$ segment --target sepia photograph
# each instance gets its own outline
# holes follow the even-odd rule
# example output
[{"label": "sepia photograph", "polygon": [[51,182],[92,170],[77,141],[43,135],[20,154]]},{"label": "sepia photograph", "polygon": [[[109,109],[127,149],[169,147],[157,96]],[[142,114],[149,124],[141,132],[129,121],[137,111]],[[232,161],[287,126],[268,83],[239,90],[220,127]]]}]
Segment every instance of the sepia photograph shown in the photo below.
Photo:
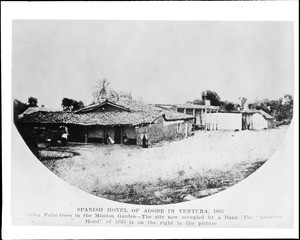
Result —
[{"label": "sepia photograph", "polygon": [[71,185],[96,196],[125,203],[152,205],[176,203],[198,199],[217,193],[240,182],[263,165],[277,149],[293,119],[293,24],[289,22],[235,22],[173,21],[23,21],[15,20],[13,24],[13,62],[12,69],[14,112],[14,122],[20,134],[37,159],[48,169]]}]

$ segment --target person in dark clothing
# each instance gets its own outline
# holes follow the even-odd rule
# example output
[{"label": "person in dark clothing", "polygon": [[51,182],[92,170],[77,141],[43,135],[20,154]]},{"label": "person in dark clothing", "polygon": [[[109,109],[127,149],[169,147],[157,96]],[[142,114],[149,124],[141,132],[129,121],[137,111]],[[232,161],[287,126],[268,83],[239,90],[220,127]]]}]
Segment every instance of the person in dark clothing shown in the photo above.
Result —
[{"label": "person in dark clothing", "polygon": [[145,134],[144,133],[142,140],[142,144],[143,148],[148,148],[148,141]]}]

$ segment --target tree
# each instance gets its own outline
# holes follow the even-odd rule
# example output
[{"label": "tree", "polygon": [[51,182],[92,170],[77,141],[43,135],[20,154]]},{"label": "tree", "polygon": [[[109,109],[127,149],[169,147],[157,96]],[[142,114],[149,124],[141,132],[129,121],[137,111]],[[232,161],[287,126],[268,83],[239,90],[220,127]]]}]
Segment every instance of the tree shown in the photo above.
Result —
[{"label": "tree", "polygon": [[38,107],[37,102],[38,104],[38,102],[37,98],[35,98],[31,96],[31,97],[28,98],[28,103],[29,107]]},{"label": "tree", "polygon": [[255,107],[256,106],[252,103],[249,103],[248,105],[248,109],[249,109],[253,110]]},{"label": "tree", "polygon": [[24,103],[17,99],[14,100],[14,121],[18,120],[18,116],[24,112],[30,107],[38,107],[37,102],[38,104],[38,99],[34,97],[30,96],[28,99],[28,103]]},{"label": "tree", "polygon": [[121,96],[120,97],[120,93],[114,90],[110,90],[109,92],[109,96],[106,98],[109,99],[119,101]]},{"label": "tree", "polygon": [[110,82],[106,79],[101,79],[103,80],[98,80],[97,84],[95,87],[95,89],[92,94],[94,98],[93,103],[101,102],[105,100],[113,100],[117,101],[122,100],[132,100],[132,97],[131,92],[127,92],[123,91],[119,92],[109,87],[110,86]]},{"label": "tree", "polygon": [[15,123],[17,119],[18,121],[18,116],[28,109],[28,104],[24,103],[19,100],[15,99],[13,104],[14,106],[13,105],[14,109],[14,119]]},{"label": "tree", "polygon": [[64,98],[63,97],[61,106],[63,107],[63,111],[71,111],[72,109],[73,100],[68,98]]},{"label": "tree", "polygon": [[252,103],[248,103],[249,109],[251,109],[262,110],[274,117],[277,121],[281,121],[286,120],[289,122],[292,120],[293,114],[293,97],[289,94],[285,94],[284,97],[277,100],[268,100],[270,99],[257,100]]},{"label": "tree", "polygon": [[292,95],[288,94],[285,94],[284,97],[279,99],[279,103],[277,115],[276,117],[278,121],[287,120],[290,122],[292,120],[293,116],[293,99]]},{"label": "tree", "polygon": [[203,105],[206,103],[202,100],[204,99],[196,99],[192,102],[195,104],[199,105]]},{"label": "tree", "polygon": [[122,100],[132,100],[133,99],[131,93],[132,92],[128,92],[122,91],[119,93],[119,98]]},{"label": "tree", "polygon": [[235,109],[235,104],[231,102],[225,102],[225,106],[224,107],[226,111],[234,111]]},{"label": "tree", "polygon": [[221,105],[221,101],[219,96],[216,92],[209,90],[205,90],[207,91],[202,92],[202,102],[205,103],[205,100],[210,100],[211,105],[215,106],[219,106]]},{"label": "tree", "polygon": [[82,101],[79,101],[79,102],[73,99],[65,98],[64,99],[63,97],[61,106],[63,107],[63,111],[69,111],[69,112],[78,110],[84,107],[84,105]]},{"label": "tree", "polygon": [[239,99],[241,102],[240,106],[241,110],[244,110],[245,105],[247,101],[247,98],[243,97],[240,97]]},{"label": "tree", "polygon": [[76,111],[81,109],[84,108],[84,105],[82,101],[76,102],[78,101],[74,100],[73,101],[72,107],[73,105],[72,110],[72,111]]},{"label": "tree", "polygon": [[97,86],[96,84],[95,89],[92,94],[94,98],[94,102],[101,102],[107,99],[109,96],[108,97],[109,92],[109,88],[110,82],[106,79],[100,79],[99,81],[98,79]]}]

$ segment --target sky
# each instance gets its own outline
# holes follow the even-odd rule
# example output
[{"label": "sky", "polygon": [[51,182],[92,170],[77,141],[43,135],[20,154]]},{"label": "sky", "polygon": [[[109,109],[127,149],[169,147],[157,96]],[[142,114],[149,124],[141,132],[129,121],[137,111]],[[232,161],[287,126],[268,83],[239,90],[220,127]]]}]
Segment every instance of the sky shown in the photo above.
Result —
[{"label": "sky", "polygon": [[120,91],[130,91],[135,99],[142,99],[147,103],[164,103],[168,104],[183,103],[200,97],[203,90],[211,90],[217,92],[221,99],[239,103],[239,97],[246,97],[249,103],[256,99],[277,99],[288,93],[293,95],[294,79],[294,73],[293,26],[292,22],[254,22],[174,21],[118,21],[32,20],[14,20],[12,38],[12,98],[26,102],[29,96],[37,97],[39,106],[43,105],[47,108],[56,109],[61,108],[61,102],[64,97],[82,101],[87,105],[93,101],[92,93],[98,80],[106,78],[111,82],[111,88]]}]

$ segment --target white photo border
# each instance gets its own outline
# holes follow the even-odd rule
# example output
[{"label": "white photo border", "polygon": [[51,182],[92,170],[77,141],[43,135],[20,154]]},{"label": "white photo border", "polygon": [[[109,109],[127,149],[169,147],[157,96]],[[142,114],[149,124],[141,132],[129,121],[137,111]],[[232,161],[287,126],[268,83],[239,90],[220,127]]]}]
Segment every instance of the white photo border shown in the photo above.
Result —
[{"label": "white photo border", "polygon": [[[110,238],[194,238],[299,238],[298,222],[299,186],[299,162],[295,160],[300,158],[298,149],[299,141],[299,114],[297,105],[299,101],[299,54],[299,1],[257,1],[223,2],[1,2],[1,31],[2,41],[1,45],[2,71],[2,127],[3,131],[2,140],[2,161],[3,199],[2,228],[2,238],[7,239],[36,239],[40,238],[54,239],[75,238],[73,239]],[[11,197],[10,182],[11,166],[10,162],[11,156],[11,135],[12,123],[11,78],[12,24],[13,19],[75,19],[82,20],[87,19],[96,20],[186,20],[231,21],[293,21],[294,25],[295,83],[294,101],[295,105],[294,120],[294,155],[295,159],[294,174],[294,211],[294,229],[236,229],[232,228],[226,229],[218,228],[211,229],[201,228],[153,228],[133,227],[129,228],[117,227],[89,227],[17,226],[11,225]]]}]

